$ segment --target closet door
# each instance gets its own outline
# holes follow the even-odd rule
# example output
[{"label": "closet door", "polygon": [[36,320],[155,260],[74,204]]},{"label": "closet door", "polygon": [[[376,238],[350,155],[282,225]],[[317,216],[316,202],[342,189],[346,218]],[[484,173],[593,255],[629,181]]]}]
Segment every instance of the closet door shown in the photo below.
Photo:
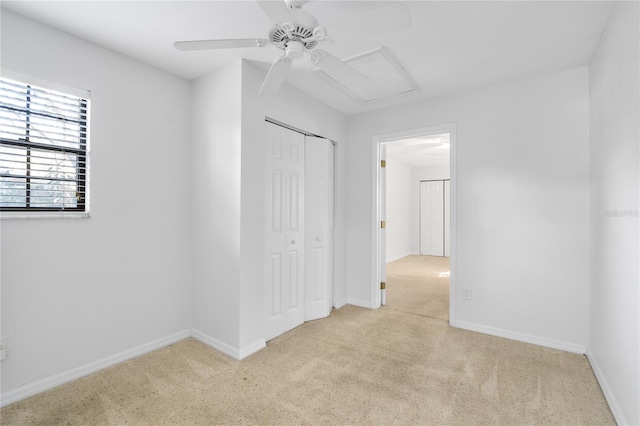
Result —
[{"label": "closet door", "polygon": [[305,198],[306,202],[305,215],[306,231],[305,252],[305,294],[304,317],[305,321],[319,319],[329,315],[333,306],[333,206],[334,148],[332,142],[326,139],[314,137],[306,137],[305,153],[306,157],[305,170],[306,193]]},{"label": "closet door", "polygon": [[270,123],[266,123],[267,142],[266,187],[266,209],[265,220],[266,238],[265,287],[266,337],[267,341],[303,323],[304,309],[304,188],[305,137],[301,134]]},{"label": "closet door", "polygon": [[450,257],[450,249],[451,245],[450,240],[450,215],[451,217],[450,208],[450,180],[445,180],[444,183],[444,257]]},{"label": "closet door", "polygon": [[421,255],[444,256],[444,207],[443,203],[444,199],[443,190],[444,186],[443,181],[427,181],[420,183],[420,228],[421,232],[420,237],[421,251]]}]

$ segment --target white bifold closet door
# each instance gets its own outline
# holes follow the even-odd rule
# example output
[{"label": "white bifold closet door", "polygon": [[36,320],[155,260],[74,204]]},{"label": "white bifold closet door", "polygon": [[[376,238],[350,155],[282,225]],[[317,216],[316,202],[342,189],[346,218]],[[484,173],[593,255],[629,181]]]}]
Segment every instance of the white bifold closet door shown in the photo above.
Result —
[{"label": "white bifold closet door", "polygon": [[333,143],[326,139],[306,136],[305,145],[306,160],[305,167],[306,200],[305,219],[305,294],[304,317],[305,321],[322,318],[329,315],[333,306],[333,238],[334,184],[334,150]]},{"label": "white bifold closet door", "polygon": [[305,160],[304,149],[304,135],[267,122],[267,140],[266,231],[266,240],[267,252],[265,268],[265,298],[267,315],[266,338],[270,339],[301,324],[304,318],[304,164]]},{"label": "white bifold closet door", "polygon": [[321,318],[329,315],[332,307],[333,273],[333,145],[326,139],[306,137],[301,133],[267,122],[266,196],[265,228],[266,232],[265,281],[265,310],[266,314],[265,337],[269,340],[301,324],[306,320]]},{"label": "white bifold closet door", "polygon": [[423,255],[444,256],[444,183],[441,179],[440,181],[424,181],[420,182],[420,253]]}]

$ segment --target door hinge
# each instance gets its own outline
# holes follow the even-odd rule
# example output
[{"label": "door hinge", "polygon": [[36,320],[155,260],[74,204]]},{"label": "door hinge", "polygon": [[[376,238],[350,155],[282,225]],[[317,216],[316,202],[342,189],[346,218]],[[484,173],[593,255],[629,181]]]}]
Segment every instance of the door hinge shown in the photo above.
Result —
[{"label": "door hinge", "polygon": [[386,282],[381,282],[380,285],[380,289],[382,290],[386,289]]},{"label": "door hinge", "polygon": [[380,227],[383,229],[386,228],[386,221],[382,220],[384,221],[381,221]]},{"label": "door hinge", "polygon": [[381,167],[384,168],[386,167],[386,160],[381,160]]}]

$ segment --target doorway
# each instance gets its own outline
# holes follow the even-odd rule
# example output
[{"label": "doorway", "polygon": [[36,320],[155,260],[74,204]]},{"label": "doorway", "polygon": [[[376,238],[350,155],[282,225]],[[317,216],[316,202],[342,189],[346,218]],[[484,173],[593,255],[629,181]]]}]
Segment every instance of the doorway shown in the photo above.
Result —
[{"label": "doorway", "polygon": [[[444,289],[448,295],[448,318],[451,325],[455,323],[455,193],[455,125],[447,124],[375,136],[373,140],[374,165],[373,180],[374,195],[372,241],[372,307],[377,308],[386,302],[387,261],[408,262],[408,265],[418,267],[422,264],[432,264],[422,266],[423,270],[437,271],[436,277],[440,279],[440,286],[448,280],[448,289]],[[440,246],[442,252],[439,257],[421,256],[420,229],[420,181],[440,180],[440,189],[439,194],[442,198],[438,205],[443,209],[440,215],[441,221],[447,219],[448,230],[446,234],[449,259],[444,258],[444,232]],[[404,169],[403,175],[411,174],[411,205],[394,209],[404,215],[402,220],[394,210],[393,203],[386,203],[387,196],[397,200],[399,195],[393,193],[394,179],[394,173],[390,167],[395,165],[397,169]],[[450,205],[448,211],[444,212],[444,200],[445,180],[448,200]],[[439,309],[436,317],[442,317],[442,309]],[[407,243],[406,232],[411,234]],[[405,236],[394,235],[397,231]],[[405,165],[397,165],[404,160]],[[444,263],[450,263],[446,269]]]}]

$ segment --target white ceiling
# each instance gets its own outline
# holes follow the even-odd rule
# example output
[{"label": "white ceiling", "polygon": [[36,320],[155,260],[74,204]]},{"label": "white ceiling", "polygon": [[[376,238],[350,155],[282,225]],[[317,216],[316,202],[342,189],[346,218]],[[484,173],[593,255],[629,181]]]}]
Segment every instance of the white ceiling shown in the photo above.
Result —
[{"label": "white ceiling", "polygon": [[[406,31],[356,40],[344,40],[327,45],[326,50],[342,59],[384,46],[419,86],[419,92],[399,99],[367,105],[361,105],[311,72],[314,67],[305,59],[297,60],[286,82],[346,114],[351,114],[485,86],[501,81],[520,79],[588,64],[612,6],[611,1],[497,1],[405,1],[412,15],[412,27]],[[171,45],[175,41],[184,40],[268,37],[270,22],[255,1],[3,1],[3,7],[188,79],[197,78],[241,57],[254,61],[266,70],[280,52],[272,47],[222,50],[203,52],[179,52]],[[312,0],[303,6],[324,25],[386,6],[395,2],[369,1],[342,1]]]},{"label": "white ceiling", "polygon": [[449,133],[443,133],[441,134],[433,134],[408,138],[385,143],[386,149],[386,158],[400,162],[412,167],[433,166],[448,166],[450,155],[450,137]]}]

